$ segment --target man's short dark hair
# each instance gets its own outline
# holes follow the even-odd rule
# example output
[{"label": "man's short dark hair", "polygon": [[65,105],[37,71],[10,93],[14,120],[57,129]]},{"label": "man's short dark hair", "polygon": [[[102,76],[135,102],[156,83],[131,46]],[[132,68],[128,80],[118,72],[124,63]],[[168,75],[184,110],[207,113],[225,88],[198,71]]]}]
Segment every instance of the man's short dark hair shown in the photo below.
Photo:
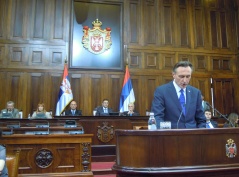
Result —
[{"label": "man's short dark hair", "polygon": [[191,62],[187,61],[181,61],[177,63],[176,63],[173,68],[173,72],[176,72],[176,69],[179,67],[188,67],[189,66],[193,71],[193,67]]}]

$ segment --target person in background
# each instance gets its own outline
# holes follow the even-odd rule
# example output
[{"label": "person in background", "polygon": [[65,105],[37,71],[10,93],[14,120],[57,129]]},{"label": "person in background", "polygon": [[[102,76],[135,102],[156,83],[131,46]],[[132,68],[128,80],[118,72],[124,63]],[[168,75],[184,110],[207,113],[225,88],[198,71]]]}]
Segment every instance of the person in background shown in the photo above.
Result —
[{"label": "person in background", "polygon": [[230,121],[225,122],[223,126],[224,128],[233,127],[238,127],[238,114],[236,113],[230,113],[228,117],[228,120]]},{"label": "person in background", "polygon": [[72,100],[74,101],[71,101],[70,106],[71,109],[65,111],[65,115],[68,116],[82,116],[82,111],[77,109],[77,105],[76,101]]},{"label": "person in background", "polygon": [[128,111],[124,111],[124,112],[120,114],[123,116],[139,116],[140,114],[139,113],[134,111],[135,106],[134,103],[129,103],[128,106]]},{"label": "person in background", "polygon": [[181,61],[176,63],[172,71],[172,75],[174,80],[168,83],[161,86],[157,87],[154,93],[154,96],[152,104],[151,112],[154,112],[158,130],[160,127],[160,122],[164,122],[167,121],[171,122],[171,129],[180,128],[206,128],[206,119],[204,113],[202,109],[202,105],[201,92],[196,88],[189,85],[189,82],[191,78],[193,67],[191,63],[187,61]]},{"label": "person in background", "polygon": [[6,107],[6,109],[1,110],[0,117],[3,117],[3,113],[11,113],[11,117],[8,118],[19,118],[20,117],[19,114],[19,110],[15,108],[14,107],[14,102],[12,101],[8,101]]},{"label": "person in background", "polygon": [[[8,171],[6,163],[6,150],[5,146],[0,144],[0,177],[8,177]],[[2,133],[1,131],[0,134],[0,138],[2,134]]]},{"label": "person in background", "polygon": [[113,112],[113,110],[107,106],[109,106],[109,100],[107,99],[103,99],[102,104],[102,106],[97,107],[96,114],[96,116],[108,116],[110,115],[108,114]]},{"label": "person in background", "polygon": [[210,108],[208,104],[207,105],[208,102],[204,100],[204,96],[203,95],[201,96],[202,100],[202,106],[204,113],[206,109],[207,110],[210,110]]},{"label": "person in background", "polygon": [[45,106],[44,103],[39,103],[35,112],[34,110],[34,113],[33,113],[31,118],[52,118],[52,114],[51,116],[50,112],[48,112],[45,110]]},{"label": "person in background", "polygon": [[206,122],[206,128],[217,128],[218,127],[218,123],[215,121],[211,120],[212,114],[211,110],[209,109],[205,110],[204,114],[205,112]]}]

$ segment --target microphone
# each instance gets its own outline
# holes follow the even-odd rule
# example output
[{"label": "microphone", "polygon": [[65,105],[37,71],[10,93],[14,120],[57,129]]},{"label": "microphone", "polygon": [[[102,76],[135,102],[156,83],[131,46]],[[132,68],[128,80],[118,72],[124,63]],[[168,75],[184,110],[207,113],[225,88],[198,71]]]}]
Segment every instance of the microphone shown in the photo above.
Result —
[{"label": "microphone", "polygon": [[186,104],[184,104],[181,112],[177,122],[177,128],[178,130],[178,125],[180,120],[183,113],[184,108]]},{"label": "microphone", "polygon": [[231,125],[233,127],[235,127],[229,119],[224,116],[226,115],[221,114],[217,109],[212,107],[207,101],[206,103],[207,105],[217,112],[220,116],[221,117],[228,121]]}]

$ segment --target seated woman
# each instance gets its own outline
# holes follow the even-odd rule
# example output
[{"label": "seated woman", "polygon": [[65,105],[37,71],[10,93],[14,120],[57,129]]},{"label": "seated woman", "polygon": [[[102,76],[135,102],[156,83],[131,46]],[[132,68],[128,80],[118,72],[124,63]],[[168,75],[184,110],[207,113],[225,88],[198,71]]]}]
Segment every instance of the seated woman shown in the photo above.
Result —
[{"label": "seated woman", "polygon": [[223,126],[224,128],[231,127],[238,127],[238,114],[236,113],[230,113],[228,117],[228,120],[230,120],[223,124],[225,125]]},{"label": "seated woman", "polygon": [[139,116],[140,114],[139,113],[134,111],[134,106],[135,108],[134,103],[129,103],[128,106],[128,111],[126,111],[122,113],[121,112],[121,116]]},{"label": "seated woman", "polygon": [[44,107],[44,103],[39,103],[36,111],[32,114],[32,118],[52,118],[51,114],[49,113],[51,112],[47,112]]}]

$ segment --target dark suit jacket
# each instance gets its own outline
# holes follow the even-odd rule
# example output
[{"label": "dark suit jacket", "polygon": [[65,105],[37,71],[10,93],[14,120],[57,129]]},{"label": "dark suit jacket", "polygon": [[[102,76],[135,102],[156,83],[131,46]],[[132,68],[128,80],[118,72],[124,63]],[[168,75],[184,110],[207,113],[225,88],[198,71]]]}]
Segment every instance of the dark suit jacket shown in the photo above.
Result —
[{"label": "dark suit jacket", "polygon": [[75,111],[75,115],[72,115],[71,108],[70,110],[66,110],[65,113],[65,115],[72,116],[82,116],[82,111],[81,110],[77,110]]},{"label": "dark suit jacket", "polygon": [[104,113],[103,107],[101,106],[99,107],[97,107],[96,114],[96,116],[109,116],[109,112],[110,113],[114,111],[110,108],[108,108],[108,113]]},{"label": "dark suit jacket", "polygon": [[160,126],[160,122],[169,121],[171,122],[171,128],[177,128],[177,124],[178,124],[178,128],[205,128],[206,126],[206,119],[204,113],[202,109],[202,105],[201,92],[197,89],[189,85],[187,86],[186,91],[186,103],[185,107],[186,111],[186,115],[182,114],[181,115],[182,109],[182,108],[180,104],[176,90],[173,84],[173,81],[170,82],[164,85],[157,87],[154,94],[154,98],[152,103],[152,107],[151,111],[154,112],[157,124],[157,128],[161,127]]},{"label": "dark suit jacket", "polygon": [[216,121],[210,120],[210,121],[214,128],[218,128],[218,123]]},{"label": "dark suit jacket", "polygon": [[[130,116],[128,113],[128,111],[126,111],[122,113],[121,112],[121,116]],[[137,112],[135,112],[131,115],[134,116],[139,116],[141,115]]]}]

